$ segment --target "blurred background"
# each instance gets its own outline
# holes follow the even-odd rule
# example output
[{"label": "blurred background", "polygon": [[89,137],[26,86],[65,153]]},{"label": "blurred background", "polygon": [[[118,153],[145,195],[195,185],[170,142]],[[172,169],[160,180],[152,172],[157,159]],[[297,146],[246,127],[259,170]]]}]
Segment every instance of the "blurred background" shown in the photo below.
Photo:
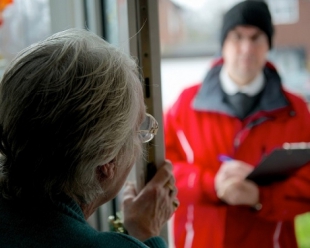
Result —
[{"label": "blurred background", "polygon": [[[222,16],[225,11],[241,0],[193,0],[189,1],[185,0],[159,0],[160,26],[160,34],[162,61],[162,77],[163,87],[166,84],[179,84],[180,88],[186,85],[201,81],[207,70],[210,60],[219,54],[220,47],[219,40]],[[291,90],[301,94],[310,102],[310,44],[309,40],[310,34],[310,30],[308,26],[310,22],[310,0],[267,0],[275,26],[275,32],[274,47],[269,54],[269,58],[277,67],[282,77],[284,85]],[[167,90],[163,89],[163,102],[165,108],[171,104],[179,93],[179,89],[175,91]],[[169,97],[170,93],[174,95]]]},{"label": "blurred background", "polygon": [[[240,0],[158,0],[159,14],[161,64],[162,102],[164,111],[173,103],[183,88],[195,83],[199,82],[203,79],[212,59],[219,54],[219,35],[222,16],[225,11]],[[310,102],[310,30],[308,26],[310,22],[310,0],[266,0],[271,11],[276,30],[275,31],[274,48],[270,51],[269,58],[277,67],[282,77],[284,85],[291,90],[301,94]],[[75,22],[80,19],[80,26],[84,25],[83,18],[78,16],[86,14],[76,5],[68,4],[73,0],[0,0],[0,77],[7,63],[23,48],[50,35],[58,20],[71,17],[56,16],[51,14],[51,8],[55,10],[55,5],[73,9]],[[126,0],[101,0],[104,10],[106,23],[105,27],[106,37],[110,42],[120,45],[126,41],[126,14]],[[76,0],[90,9],[91,5],[97,0]]]}]

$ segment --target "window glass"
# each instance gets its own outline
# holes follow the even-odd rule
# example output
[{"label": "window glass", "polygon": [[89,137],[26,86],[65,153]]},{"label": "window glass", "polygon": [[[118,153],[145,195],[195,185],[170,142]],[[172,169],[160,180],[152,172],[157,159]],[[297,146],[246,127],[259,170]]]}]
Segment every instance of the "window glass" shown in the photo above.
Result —
[{"label": "window glass", "polygon": [[285,24],[294,23],[298,21],[299,17],[299,7],[298,0],[267,0],[267,2],[269,6],[275,24]]},{"label": "window glass", "polygon": [[[213,59],[220,55],[219,33],[221,28],[221,22],[223,14],[232,6],[241,0],[193,0],[189,1],[185,0],[159,0],[160,35],[161,49],[161,70],[162,92],[163,110],[166,111],[176,100],[183,89],[197,83],[201,82],[204,78]],[[305,97],[310,103],[310,59],[309,26],[310,1],[296,0],[267,0],[275,26],[275,34],[273,47],[268,56],[268,60],[274,63],[280,74],[285,87]],[[309,236],[305,235],[309,229],[310,225],[309,213],[301,215],[296,218],[296,236],[300,247],[308,247],[310,242]]]},{"label": "window glass", "polygon": [[50,17],[48,0],[4,0],[0,2],[0,78],[8,61],[12,60],[13,58],[19,51],[33,43],[45,38],[50,35]]},{"label": "window glass", "polygon": [[[165,111],[176,99],[182,90],[186,87],[202,81],[210,65],[210,63],[215,57],[220,56],[220,48],[219,37],[221,28],[222,16],[226,11],[241,0],[197,0],[193,1],[179,0],[159,0],[161,56],[162,88],[163,100],[163,107]],[[266,1],[269,6],[275,26],[274,48],[270,51],[268,59],[275,64],[281,75],[283,82],[287,88],[303,95],[310,101],[310,76],[309,71],[310,45],[305,34],[308,33],[307,24],[309,20],[310,5],[310,1],[286,0],[272,0]]]}]

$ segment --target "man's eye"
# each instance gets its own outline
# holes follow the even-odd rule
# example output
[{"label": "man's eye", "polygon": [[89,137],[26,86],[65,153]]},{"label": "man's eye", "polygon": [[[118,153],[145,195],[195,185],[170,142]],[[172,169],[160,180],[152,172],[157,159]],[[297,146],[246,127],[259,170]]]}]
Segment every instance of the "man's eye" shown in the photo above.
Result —
[{"label": "man's eye", "polygon": [[242,36],[241,35],[237,33],[233,33],[232,36],[233,39],[237,40],[241,40],[242,38]]},{"label": "man's eye", "polygon": [[263,41],[264,39],[264,35],[263,34],[259,34],[257,35],[256,35],[252,37],[252,41],[258,43]]}]

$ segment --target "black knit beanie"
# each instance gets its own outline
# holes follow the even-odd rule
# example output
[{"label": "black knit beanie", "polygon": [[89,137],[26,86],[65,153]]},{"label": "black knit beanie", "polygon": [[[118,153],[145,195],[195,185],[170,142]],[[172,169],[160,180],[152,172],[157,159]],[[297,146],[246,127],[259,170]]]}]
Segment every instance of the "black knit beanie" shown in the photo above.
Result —
[{"label": "black knit beanie", "polygon": [[274,32],[271,15],[268,8],[267,4],[263,1],[248,0],[239,3],[230,9],[224,16],[222,28],[221,33],[221,46],[223,46],[224,42],[229,31],[237,26],[242,25],[248,25],[255,26],[265,32],[268,38],[269,44],[269,48],[272,49],[272,39]]}]

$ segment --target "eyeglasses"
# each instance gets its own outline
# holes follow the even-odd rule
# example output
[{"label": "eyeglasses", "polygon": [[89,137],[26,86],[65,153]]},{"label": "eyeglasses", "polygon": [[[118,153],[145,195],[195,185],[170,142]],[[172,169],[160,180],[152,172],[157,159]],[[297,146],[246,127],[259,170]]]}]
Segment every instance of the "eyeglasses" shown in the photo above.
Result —
[{"label": "eyeglasses", "polygon": [[140,131],[138,131],[139,137],[142,143],[146,143],[152,140],[157,133],[159,126],[158,128],[158,124],[156,120],[152,115],[148,114],[146,114],[146,116],[143,122],[140,127]]}]

